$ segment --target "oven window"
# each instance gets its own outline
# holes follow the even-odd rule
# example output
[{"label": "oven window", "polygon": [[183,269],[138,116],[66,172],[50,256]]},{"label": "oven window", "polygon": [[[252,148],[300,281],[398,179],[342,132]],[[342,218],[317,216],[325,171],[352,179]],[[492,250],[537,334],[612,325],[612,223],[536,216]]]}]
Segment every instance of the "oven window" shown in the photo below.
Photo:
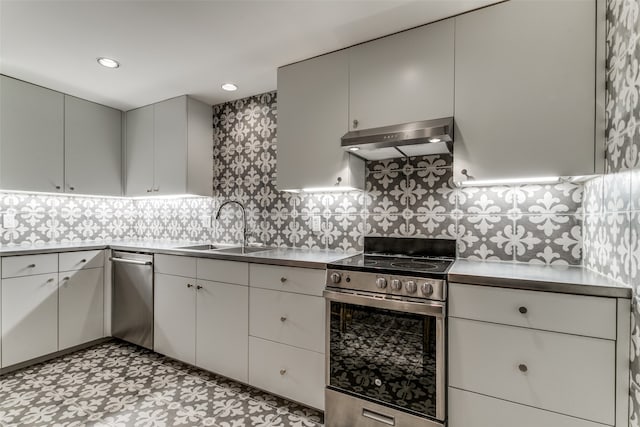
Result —
[{"label": "oven window", "polygon": [[436,417],[436,318],[336,302],[330,302],[330,350],[329,385],[334,388],[365,397],[395,407],[431,417]]}]

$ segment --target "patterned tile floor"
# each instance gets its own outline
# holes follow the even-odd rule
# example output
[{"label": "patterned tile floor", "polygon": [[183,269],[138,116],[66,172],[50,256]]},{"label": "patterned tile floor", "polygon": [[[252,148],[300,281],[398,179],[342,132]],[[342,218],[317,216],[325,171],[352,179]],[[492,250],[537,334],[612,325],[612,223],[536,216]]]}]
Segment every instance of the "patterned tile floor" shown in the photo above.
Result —
[{"label": "patterned tile floor", "polygon": [[248,426],[271,427],[322,427],[322,413],[217,375],[203,371],[120,341],[112,341],[18,371],[0,376],[0,427],[39,426],[77,427],[84,426],[140,426],[144,427],[191,426],[241,427]]}]

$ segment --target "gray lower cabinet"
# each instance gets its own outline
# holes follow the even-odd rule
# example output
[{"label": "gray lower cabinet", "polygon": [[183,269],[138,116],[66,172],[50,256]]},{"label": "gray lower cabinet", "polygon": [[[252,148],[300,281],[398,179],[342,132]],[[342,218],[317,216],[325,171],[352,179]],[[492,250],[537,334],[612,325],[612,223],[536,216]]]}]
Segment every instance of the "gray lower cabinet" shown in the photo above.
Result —
[{"label": "gray lower cabinet", "polygon": [[63,192],[64,168],[64,94],[5,76],[0,75],[0,188],[8,190],[40,191],[45,192]]},{"label": "gray lower cabinet", "polygon": [[126,112],[125,194],[129,196],[191,194],[206,196],[212,196],[213,162],[213,147],[211,141],[211,106],[186,96],[181,96]]},{"label": "gray lower cabinet", "polygon": [[448,339],[449,427],[460,427],[560,426],[565,427],[628,426],[630,300],[495,288],[454,283],[450,283]]},{"label": "gray lower cabinet", "polygon": [[455,108],[454,181],[463,182],[470,177],[477,180],[586,175],[600,172],[604,161],[604,77],[596,70],[605,69],[603,53],[596,38],[604,39],[604,33],[597,30],[604,25],[603,2],[594,0],[529,1],[513,0],[455,17]]},{"label": "gray lower cabinet", "polygon": [[58,274],[59,283],[58,298],[58,346],[60,350],[72,347],[104,337],[104,268],[91,268],[87,269],[62,272]]},{"label": "gray lower cabinet", "polygon": [[71,96],[65,95],[65,192],[82,194],[120,196],[122,192],[122,112],[118,110]]},{"label": "gray lower cabinet", "polygon": [[454,88],[454,19],[450,18],[349,48],[349,130],[366,129],[409,122],[453,116]]}]

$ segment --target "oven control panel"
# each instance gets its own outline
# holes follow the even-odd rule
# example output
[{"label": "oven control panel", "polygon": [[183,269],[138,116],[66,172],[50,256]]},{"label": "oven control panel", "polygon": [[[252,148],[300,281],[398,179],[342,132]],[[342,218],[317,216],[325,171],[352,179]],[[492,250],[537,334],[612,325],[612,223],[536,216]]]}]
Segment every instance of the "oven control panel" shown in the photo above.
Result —
[{"label": "oven control panel", "polygon": [[327,271],[327,277],[326,284],[330,287],[381,293],[393,295],[428,299],[442,301],[446,301],[446,281],[442,279],[437,279],[399,275],[383,274],[345,270],[331,269]]}]

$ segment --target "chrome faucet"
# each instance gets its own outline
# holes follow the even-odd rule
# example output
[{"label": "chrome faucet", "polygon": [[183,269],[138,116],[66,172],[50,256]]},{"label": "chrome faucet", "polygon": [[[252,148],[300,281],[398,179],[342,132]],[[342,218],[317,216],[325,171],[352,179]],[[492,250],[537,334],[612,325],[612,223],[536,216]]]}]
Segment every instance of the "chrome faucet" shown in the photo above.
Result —
[{"label": "chrome faucet", "polygon": [[229,204],[237,204],[240,208],[242,212],[243,222],[243,233],[242,248],[245,248],[247,245],[247,227],[246,214],[244,206],[240,202],[233,200],[229,200],[221,204],[217,212],[214,219],[219,220],[222,208]]}]

